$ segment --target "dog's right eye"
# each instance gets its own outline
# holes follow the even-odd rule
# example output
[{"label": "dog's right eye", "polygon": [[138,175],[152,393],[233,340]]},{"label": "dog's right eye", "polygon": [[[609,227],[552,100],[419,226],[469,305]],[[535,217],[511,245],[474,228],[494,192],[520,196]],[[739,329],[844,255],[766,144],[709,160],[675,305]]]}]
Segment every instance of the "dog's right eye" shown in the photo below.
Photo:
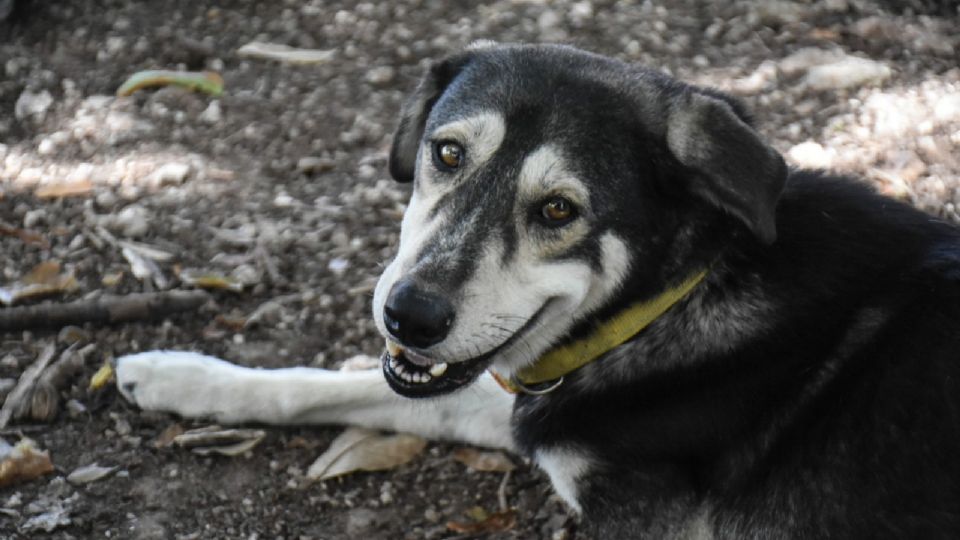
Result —
[{"label": "dog's right eye", "polygon": [[447,170],[455,170],[461,165],[464,155],[464,149],[457,143],[450,141],[441,141],[435,145],[435,150],[434,154],[436,160],[440,166]]}]

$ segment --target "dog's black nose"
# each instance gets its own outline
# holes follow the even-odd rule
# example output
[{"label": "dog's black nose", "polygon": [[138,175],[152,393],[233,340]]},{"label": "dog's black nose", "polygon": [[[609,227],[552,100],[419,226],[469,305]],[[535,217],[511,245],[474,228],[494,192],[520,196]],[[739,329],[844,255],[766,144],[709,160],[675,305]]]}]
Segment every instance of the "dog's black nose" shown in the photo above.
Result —
[{"label": "dog's black nose", "polygon": [[401,344],[421,348],[426,348],[443,340],[447,335],[454,319],[454,308],[444,297],[418,288],[412,281],[402,280],[393,286],[388,296],[384,307],[383,320],[387,329]]}]

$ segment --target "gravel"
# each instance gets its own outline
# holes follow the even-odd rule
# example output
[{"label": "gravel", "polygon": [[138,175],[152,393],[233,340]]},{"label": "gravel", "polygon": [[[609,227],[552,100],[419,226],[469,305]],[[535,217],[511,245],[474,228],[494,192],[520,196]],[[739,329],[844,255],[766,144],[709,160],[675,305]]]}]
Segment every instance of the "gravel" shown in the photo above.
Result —
[{"label": "gravel", "polygon": [[[874,0],[624,2],[609,0],[496,0],[477,4],[433,1],[369,2],[305,0],[212,2],[65,0],[23,3],[15,17],[0,26],[0,222],[40,236],[0,236],[2,282],[14,281],[42,261],[56,257],[76,274],[80,288],[63,300],[104,293],[123,294],[157,288],[156,280],[137,280],[119,246],[130,239],[175,256],[155,263],[172,288],[181,269],[199,269],[246,283],[244,292],[217,291],[214,303],[195,313],[157,322],[84,329],[98,348],[81,375],[61,393],[68,406],[51,425],[23,426],[53,456],[56,474],[18,487],[0,498],[0,536],[12,538],[353,538],[451,538],[446,521],[465,521],[472,506],[497,511],[500,474],[470,473],[451,457],[454,446],[432,443],[423,457],[396,470],[318,483],[305,482],[301,473],[339,432],[333,428],[296,427],[268,429],[266,439],[246,457],[204,457],[153,443],[168,427],[205,425],[132,409],[112,390],[90,392],[88,379],[109,357],[150,348],[194,349],[263,367],[302,365],[337,367],[347,358],[378,355],[381,342],[369,316],[372,287],[384,261],[392,256],[409,187],[388,180],[387,153],[398,108],[430,60],[483,38],[501,41],[562,41],[664,70],[683,79],[734,93],[754,111],[758,128],[793,164],[824,167],[856,176],[941,218],[960,222],[960,84],[958,20],[937,2],[916,1],[912,10],[890,11]],[[582,538],[575,523],[538,472],[522,463],[507,484],[507,501],[519,511],[514,538]],[[118,99],[114,91],[132,72],[157,68],[219,71],[227,86],[220,98],[168,87]],[[44,345],[56,339],[56,330],[5,335],[0,342],[0,379],[14,379]],[[331,52],[321,63],[306,65],[240,56],[239,48],[254,41]],[[95,463],[119,472],[75,488],[64,481],[67,472]],[[65,184],[82,188],[75,196],[39,198],[36,190]],[[264,307],[255,324],[237,324]]]}]

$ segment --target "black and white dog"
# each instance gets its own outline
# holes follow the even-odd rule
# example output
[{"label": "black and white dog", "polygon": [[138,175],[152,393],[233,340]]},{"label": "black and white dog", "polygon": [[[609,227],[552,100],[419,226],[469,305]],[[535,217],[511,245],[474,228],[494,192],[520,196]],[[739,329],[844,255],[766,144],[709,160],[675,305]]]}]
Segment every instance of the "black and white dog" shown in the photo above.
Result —
[{"label": "black and white dog", "polygon": [[[659,73],[567,47],[480,44],[433,65],[404,108],[389,162],[392,176],[415,187],[403,224],[398,255],[382,274],[372,303],[376,322],[387,341],[382,371],[345,373],[311,369],[251,370],[192,353],[149,352],[120,359],[117,382],[125,396],[142,407],[235,422],[362,424],[511,449],[528,455],[549,474],[555,488],[599,538],[960,538],[960,234],[957,229],[850,180],[786,167],[780,155],[758,137],[740,104],[717,92],[684,84]],[[431,408],[393,395],[433,398]]]}]

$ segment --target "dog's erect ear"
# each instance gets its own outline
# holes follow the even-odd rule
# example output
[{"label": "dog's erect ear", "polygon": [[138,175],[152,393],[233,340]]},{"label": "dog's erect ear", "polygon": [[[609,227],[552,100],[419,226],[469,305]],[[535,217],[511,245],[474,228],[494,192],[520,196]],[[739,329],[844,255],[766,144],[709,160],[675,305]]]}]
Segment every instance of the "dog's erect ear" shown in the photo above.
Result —
[{"label": "dog's erect ear", "polygon": [[667,143],[670,150],[680,163],[696,173],[689,186],[697,194],[741,220],[763,242],[769,244],[776,239],[775,208],[787,176],[787,170],[784,160],[777,151],[763,142],[758,135],[733,109],[725,100],[693,90],[687,90],[672,103],[667,125]]},{"label": "dog's erect ear", "polygon": [[431,64],[415,90],[405,103],[401,111],[400,121],[392,143],[389,161],[390,174],[397,182],[411,182],[414,178],[416,159],[428,115],[443,92],[465,65],[469,56],[467,53],[461,53]]}]

